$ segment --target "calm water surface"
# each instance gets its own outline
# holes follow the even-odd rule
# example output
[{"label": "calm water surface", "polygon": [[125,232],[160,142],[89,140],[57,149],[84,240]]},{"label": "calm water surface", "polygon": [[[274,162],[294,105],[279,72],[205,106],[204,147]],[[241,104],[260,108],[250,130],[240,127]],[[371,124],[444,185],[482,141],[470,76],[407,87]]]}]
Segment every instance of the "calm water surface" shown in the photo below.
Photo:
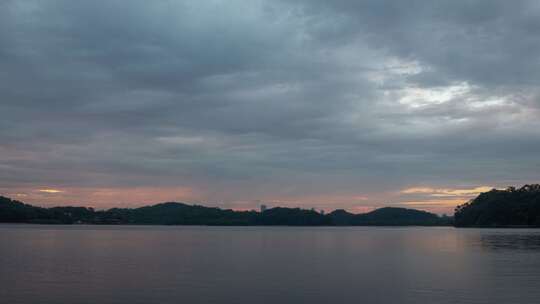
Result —
[{"label": "calm water surface", "polygon": [[512,230],[436,228],[292,227],[159,227],[133,226],[50,226],[0,225],[0,303],[9,303],[249,303],[540,303],[540,230],[516,229]]}]

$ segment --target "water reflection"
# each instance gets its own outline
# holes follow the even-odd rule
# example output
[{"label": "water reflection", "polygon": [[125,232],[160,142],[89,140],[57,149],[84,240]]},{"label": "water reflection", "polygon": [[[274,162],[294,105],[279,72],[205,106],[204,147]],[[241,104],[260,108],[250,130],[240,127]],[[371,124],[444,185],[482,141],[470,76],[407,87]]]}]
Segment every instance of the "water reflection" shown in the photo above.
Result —
[{"label": "water reflection", "polygon": [[537,304],[540,297],[540,230],[467,229],[406,227],[164,227],[120,226],[0,226],[0,303],[55,303],[59,304],[88,303],[141,303],[261,303],[396,303],[405,304],[428,303],[510,303]]},{"label": "water reflection", "polygon": [[501,232],[491,233],[489,232],[480,234],[479,237],[480,244],[484,249],[491,250],[529,250],[540,251],[540,233],[533,231],[517,231],[515,232]]},{"label": "water reflection", "polygon": [[468,247],[477,248],[479,247],[484,250],[491,251],[540,251],[540,231],[532,230],[504,230],[482,229],[471,229],[473,230],[463,232],[465,236],[463,246]]}]

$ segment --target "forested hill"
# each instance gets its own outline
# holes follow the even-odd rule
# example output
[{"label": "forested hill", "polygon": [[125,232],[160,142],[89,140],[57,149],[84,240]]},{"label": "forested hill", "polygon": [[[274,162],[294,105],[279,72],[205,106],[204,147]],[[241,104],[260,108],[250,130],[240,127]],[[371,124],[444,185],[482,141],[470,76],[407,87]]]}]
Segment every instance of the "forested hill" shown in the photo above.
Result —
[{"label": "forested hill", "polygon": [[409,226],[414,225],[427,226],[452,225],[452,218],[448,217],[440,217],[435,214],[420,210],[401,208],[386,207],[362,214],[355,214],[349,213],[344,210],[337,210],[329,214],[331,221],[334,225],[347,226],[369,226],[373,225],[380,226]]},{"label": "forested hill", "polygon": [[540,185],[535,184],[531,185],[526,185],[518,189],[510,187],[505,190],[498,190],[494,189],[488,192],[480,194],[479,196],[465,204],[458,206],[455,211],[455,225],[459,227],[519,227],[523,226],[534,227],[540,227]]},{"label": "forested hill", "polygon": [[324,226],[347,225],[357,226],[372,225],[451,225],[451,218],[442,217],[423,211],[401,208],[381,208],[365,214],[353,214],[342,210],[338,210],[326,215],[314,211],[297,208],[272,208],[263,212],[249,211],[238,211],[172,202],[137,208],[117,208],[101,211],[83,207],[62,207],[44,208],[32,206],[24,203],[0,196],[0,222],[7,223],[36,223],[59,224],[131,224],[154,225],[274,225],[301,226]]}]

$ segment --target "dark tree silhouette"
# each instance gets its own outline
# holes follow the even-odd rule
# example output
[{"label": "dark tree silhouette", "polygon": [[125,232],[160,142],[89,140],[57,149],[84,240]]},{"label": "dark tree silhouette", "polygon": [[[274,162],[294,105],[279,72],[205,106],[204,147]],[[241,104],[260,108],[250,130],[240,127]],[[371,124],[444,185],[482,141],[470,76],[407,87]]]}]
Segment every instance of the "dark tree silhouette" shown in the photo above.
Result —
[{"label": "dark tree silhouette", "polygon": [[521,226],[529,226],[540,227],[540,185],[534,184],[532,185],[526,185],[519,189],[514,187],[510,187],[505,190],[498,190],[494,189],[488,192],[480,194],[477,198],[455,208],[455,225],[459,227],[498,227]]}]

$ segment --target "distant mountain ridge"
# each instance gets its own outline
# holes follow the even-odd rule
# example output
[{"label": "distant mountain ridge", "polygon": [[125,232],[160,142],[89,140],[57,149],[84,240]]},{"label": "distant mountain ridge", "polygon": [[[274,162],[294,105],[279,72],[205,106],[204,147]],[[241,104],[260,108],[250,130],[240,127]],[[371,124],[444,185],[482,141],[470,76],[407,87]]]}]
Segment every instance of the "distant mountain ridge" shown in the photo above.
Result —
[{"label": "distant mountain ridge", "polygon": [[0,223],[80,224],[121,224],[144,225],[219,225],[238,226],[271,225],[306,226],[429,226],[484,227],[540,227],[540,184],[530,184],[520,188],[510,187],[505,190],[494,189],[480,194],[474,199],[456,207],[454,217],[441,217],[435,214],[420,210],[390,207],[380,208],[364,214],[355,214],[339,209],[325,215],[312,210],[278,207],[269,209],[263,212],[249,211],[238,211],[173,202],[162,203],[138,208],[114,208],[107,210],[96,210],[84,207],[56,207],[48,208],[38,207],[0,196]]},{"label": "distant mountain ridge", "polygon": [[411,209],[389,207],[381,208],[365,214],[354,214],[341,210],[336,210],[331,213],[324,215],[312,210],[278,207],[269,209],[263,212],[249,211],[238,211],[180,203],[170,202],[137,208],[114,208],[102,211],[97,211],[92,208],[80,207],[58,207],[46,208],[38,207],[0,196],[0,222],[7,223],[75,224],[122,224],[145,225],[203,225],[244,226],[266,225],[301,226],[358,226],[387,225],[391,226],[414,225],[426,226],[443,225],[451,225],[451,218],[438,216],[428,212]]},{"label": "distant mountain ridge", "polygon": [[328,215],[333,218],[332,222],[337,225],[359,225],[363,226],[378,225],[392,226],[396,225],[400,226],[415,225],[439,225],[443,224],[447,225],[451,225],[451,219],[446,217],[440,217],[435,214],[424,211],[412,209],[388,207],[384,207],[364,214],[355,214],[349,213],[343,210],[336,210]]}]

